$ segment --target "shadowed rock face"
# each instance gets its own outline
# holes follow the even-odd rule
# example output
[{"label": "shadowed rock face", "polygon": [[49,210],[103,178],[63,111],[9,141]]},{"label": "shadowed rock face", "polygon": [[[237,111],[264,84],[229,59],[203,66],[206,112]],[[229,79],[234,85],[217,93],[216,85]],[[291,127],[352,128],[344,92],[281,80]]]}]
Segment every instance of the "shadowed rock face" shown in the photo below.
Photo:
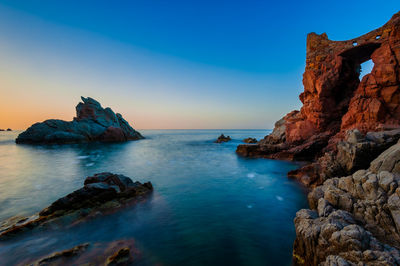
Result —
[{"label": "shadowed rock face", "polygon": [[53,119],[47,120],[41,123],[37,123],[31,126],[17,137],[16,143],[27,143],[31,144],[40,143],[74,143],[94,141],[117,142],[142,139],[143,137],[140,133],[133,129],[129,124],[119,113],[115,114],[110,108],[102,108],[99,102],[89,97],[85,98],[81,97],[82,101],[76,107],[77,116],[71,121],[66,121]]},{"label": "shadowed rock face", "polygon": [[[338,149],[338,143],[344,139],[348,130],[357,129],[364,135],[368,132],[391,130],[400,127],[400,12],[392,17],[385,25],[360,37],[345,41],[330,41],[325,33],[320,35],[313,33],[307,35],[307,48],[306,67],[303,77],[304,92],[299,95],[303,105],[300,111],[294,111],[288,114],[276,123],[273,132],[262,140],[256,145],[239,145],[236,152],[242,156],[314,161],[325,156],[335,157]],[[360,64],[372,58],[374,65],[371,73],[364,76],[361,81],[359,80],[360,70]],[[308,166],[307,172],[321,172],[314,167]],[[316,179],[317,183],[320,184],[324,181]],[[317,168],[323,168],[320,163]],[[302,176],[299,172],[296,176]]]}]

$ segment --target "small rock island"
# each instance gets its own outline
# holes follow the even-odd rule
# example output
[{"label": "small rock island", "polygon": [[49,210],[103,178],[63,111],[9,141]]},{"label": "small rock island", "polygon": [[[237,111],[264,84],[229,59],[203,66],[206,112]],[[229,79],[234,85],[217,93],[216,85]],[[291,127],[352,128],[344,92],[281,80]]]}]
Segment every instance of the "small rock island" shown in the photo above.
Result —
[{"label": "small rock island", "polygon": [[221,134],[217,139],[215,142],[216,143],[220,143],[227,142],[231,140],[231,137],[230,136],[226,136],[223,134]]},{"label": "small rock island", "polygon": [[39,144],[47,144],[56,143],[60,144],[67,143],[77,143],[94,141],[111,142],[121,142],[131,140],[136,140],[144,138],[138,131],[134,130],[124,118],[118,113],[114,113],[110,107],[103,108],[99,102],[89,97],[81,97],[82,101],[76,107],[77,116],[71,121],[66,121],[55,119],[50,119],[40,123],[36,123],[20,134],[16,139],[16,143]]}]

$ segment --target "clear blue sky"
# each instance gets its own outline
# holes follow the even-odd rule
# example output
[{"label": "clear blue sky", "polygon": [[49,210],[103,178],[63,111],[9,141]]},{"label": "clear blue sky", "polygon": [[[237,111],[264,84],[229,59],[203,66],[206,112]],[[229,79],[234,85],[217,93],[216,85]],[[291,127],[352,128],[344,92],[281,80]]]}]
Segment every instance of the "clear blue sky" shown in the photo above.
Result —
[{"label": "clear blue sky", "polygon": [[335,40],[345,40],[364,34],[384,24],[400,7],[399,1],[187,1],[34,1],[0,0],[0,93],[0,127],[24,128],[35,122],[49,118],[71,119],[74,114],[74,107],[81,95],[90,96],[119,112],[139,128],[271,128],[274,122],[286,113],[301,106],[298,95],[303,89],[301,81],[305,63],[305,48],[306,34],[310,32],[327,33],[329,38]]}]

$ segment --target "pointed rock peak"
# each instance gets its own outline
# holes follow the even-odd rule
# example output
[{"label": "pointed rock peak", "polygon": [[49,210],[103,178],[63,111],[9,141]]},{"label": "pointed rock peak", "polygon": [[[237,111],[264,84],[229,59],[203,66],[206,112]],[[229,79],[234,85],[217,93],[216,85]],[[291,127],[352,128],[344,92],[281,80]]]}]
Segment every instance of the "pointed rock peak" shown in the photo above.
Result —
[{"label": "pointed rock peak", "polygon": [[84,104],[90,104],[95,105],[101,107],[101,104],[97,101],[94,99],[90,97],[86,97],[86,98],[82,96],[81,97],[81,98]]}]

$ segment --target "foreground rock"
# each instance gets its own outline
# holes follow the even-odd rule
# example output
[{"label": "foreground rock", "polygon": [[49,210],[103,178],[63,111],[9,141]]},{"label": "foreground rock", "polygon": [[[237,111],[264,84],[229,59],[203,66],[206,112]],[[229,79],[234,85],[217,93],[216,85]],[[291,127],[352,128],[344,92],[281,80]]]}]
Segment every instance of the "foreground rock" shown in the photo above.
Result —
[{"label": "foreground rock", "polygon": [[216,143],[220,143],[227,142],[231,140],[231,137],[230,136],[226,136],[223,134],[221,134],[217,139],[215,142]]},{"label": "foreground rock", "polygon": [[12,219],[3,223],[0,227],[0,239],[28,230],[51,225],[65,223],[68,225],[81,221],[92,216],[111,211],[121,207],[150,193],[153,189],[152,184],[149,182],[143,184],[139,182],[133,182],[130,178],[123,175],[119,175],[106,172],[87,177],[84,183],[84,187],[73,192],[64,197],[59,199],[43,210],[37,215],[27,218],[22,218]]},{"label": "foreground rock", "polygon": [[135,261],[141,260],[141,253],[136,249],[134,240],[129,239],[127,240],[119,240],[106,243],[85,243],[66,250],[59,251],[43,257],[34,261],[28,259],[19,264],[28,265],[48,266],[52,265],[108,265],[112,266],[133,265]]},{"label": "foreground rock", "polygon": [[361,265],[396,265],[400,265],[400,144],[395,144],[373,160],[367,170],[360,170],[351,175],[339,178],[333,178],[326,181],[322,185],[315,188],[308,196],[310,206],[312,210],[302,210],[298,212],[295,219],[296,233],[296,239],[294,245],[294,259],[296,264],[311,265]]},{"label": "foreground rock", "polygon": [[74,143],[94,141],[117,142],[142,139],[142,135],[131,127],[127,121],[119,113],[115,114],[110,108],[102,108],[99,102],[89,97],[85,98],[81,97],[83,102],[79,103],[76,107],[77,116],[71,121],[66,121],[54,119],[47,120],[41,123],[37,123],[31,126],[17,137],[16,143],[27,143],[31,144],[42,143]]},{"label": "foreground rock", "polygon": [[[358,129],[364,137],[368,132],[385,131],[400,128],[400,12],[392,17],[385,25],[362,36],[346,41],[330,41],[325,33],[318,35],[310,32],[307,37],[307,48],[306,67],[303,77],[304,92],[300,96],[303,105],[300,111],[294,111],[288,114],[276,123],[273,132],[255,145],[239,145],[236,152],[243,156],[312,161],[316,162],[322,157],[322,161],[314,165],[308,165],[304,172],[306,185],[317,185],[322,183],[325,178],[318,176],[331,161],[335,161],[340,148],[337,144],[345,139],[347,130]],[[360,65],[370,59],[374,62],[373,70],[360,80]],[[364,147],[360,147],[355,157],[362,153],[366,154],[368,144],[359,144]],[[303,180],[303,173],[296,173],[292,175]],[[350,172],[359,167],[354,161],[354,168]],[[366,159],[365,163],[370,163],[370,158]],[[346,150],[354,147],[341,147]],[[344,168],[353,167],[348,165]]]}]

